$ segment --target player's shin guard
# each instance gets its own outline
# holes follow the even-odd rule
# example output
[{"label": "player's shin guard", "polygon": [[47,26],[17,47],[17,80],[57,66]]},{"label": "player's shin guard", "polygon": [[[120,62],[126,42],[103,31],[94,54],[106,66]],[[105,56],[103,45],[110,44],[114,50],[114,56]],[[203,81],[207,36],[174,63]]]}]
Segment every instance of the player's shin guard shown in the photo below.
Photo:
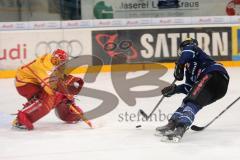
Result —
[{"label": "player's shin guard", "polygon": [[181,126],[188,127],[193,123],[195,116],[197,113],[201,108],[198,106],[190,102],[187,102],[183,107],[183,109],[181,113],[182,113],[178,118],[176,122],[177,127],[178,126]]}]

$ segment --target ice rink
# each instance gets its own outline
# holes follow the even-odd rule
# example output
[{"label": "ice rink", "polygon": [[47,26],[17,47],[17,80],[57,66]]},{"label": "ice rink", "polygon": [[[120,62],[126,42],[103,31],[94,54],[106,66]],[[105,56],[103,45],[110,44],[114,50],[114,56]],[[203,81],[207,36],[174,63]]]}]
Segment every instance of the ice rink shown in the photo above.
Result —
[{"label": "ice rink", "polygon": [[[15,113],[26,100],[18,95],[15,88],[13,79],[0,79],[0,156],[0,160],[97,160],[130,160],[134,159],[139,160],[168,160],[172,159],[183,160],[194,160],[213,159],[218,160],[223,159],[240,160],[240,101],[233,106],[210,126],[206,130],[199,132],[188,130],[180,143],[174,144],[161,142],[159,137],[154,136],[156,126],[164,125],[166,121],[161,121],[143,122],[134,117],[130,120],[122,117],[126,112],[137,115],[139,109],[143,108],[148,114],[158,101],[161,96],[149,98],[138,98],[135,106],[130,107],[118,97],[119,101],[118,106],[112,111],[105,115],[93,120],[94,129],[90,129],[85,123],[71,124],[66,124],[58,119],[53,112],[52,112],[42,119],[35,123],[35,130],[31,131],[25,131],[13,130],[11,127],[11,122],[15,117],[9,114]],[[240,96],[240,68],[227,68],[231,78],[230,79],[229,89],[225,97],[201,110],[196,117],[194,124],[202,126],[210,121],[235,99]],[[94,83],[85,83],[85,87],[94,88],[110,92],[118,96],[113,87],[109,73],[101,73]],[[183,95],[176,95],[166,99],[160,104],[158,112],[166,115],[171,113],[180,106]],[[85,111],[89,111],[99,104],[99,100],[92,98],[81,96],[77,96],[80,101],[76,101]],[[161,78],[170,83],[173,78],[171,69]],[[145,70],[140,72],[132,72],[128,74],[133,77],[145,73]],[[135,126],[141,124],[142,128],[136,129]],[[145,86],[141,89],[146,89],[149,87]]]}]

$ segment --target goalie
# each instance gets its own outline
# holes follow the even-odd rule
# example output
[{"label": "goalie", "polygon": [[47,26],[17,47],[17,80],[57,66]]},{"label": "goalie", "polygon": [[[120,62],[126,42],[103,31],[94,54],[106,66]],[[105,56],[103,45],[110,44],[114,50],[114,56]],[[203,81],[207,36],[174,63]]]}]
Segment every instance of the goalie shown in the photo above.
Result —
[{"label": "goalie", "polygon": [[[82,79],[74,76],[64,74],[65,63],[68,59],[68,54],[64,51],[60,49],[56,49],[53,53],[46,54],[25,65],[21,66],[17,71],[15,81],[16,88],[19,94],[27,99],[27,103],[23,104],[23,109],[18,111],[16,119],[13,122],[13,127],[30,130],[34,129],[33,123],[37,121],[44,116],[54,109],[57,116],[62,120],[69,123],[75,123],[81,120],[85,121],[90,125],[92,124],[83,118],[83,112],[80,107],[76,106],[74,102],[73,96],[79,93],[84,83]],[[50,77],[49,73],[52,73]]]}]

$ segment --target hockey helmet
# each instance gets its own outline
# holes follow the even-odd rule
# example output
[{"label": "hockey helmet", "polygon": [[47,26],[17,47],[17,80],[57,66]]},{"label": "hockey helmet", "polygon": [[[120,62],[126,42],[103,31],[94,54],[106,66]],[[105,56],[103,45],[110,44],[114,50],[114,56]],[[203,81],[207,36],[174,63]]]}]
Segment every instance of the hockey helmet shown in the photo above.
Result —
[{"label": "hockey helmet", "polygon": [[61,64],[66,61],[68,60],[68,55],[64,50],[60,49],[57,49],[52,53],[51,62],[53,65],[57,65]]},{"label": "hockey helmet", "polygon": [[190,38],[186,38],[185,40],[180,43],[180,50],[182,50],[185,46],[189,45],[193,45],[198,46],[198,41],[196,39]]}]

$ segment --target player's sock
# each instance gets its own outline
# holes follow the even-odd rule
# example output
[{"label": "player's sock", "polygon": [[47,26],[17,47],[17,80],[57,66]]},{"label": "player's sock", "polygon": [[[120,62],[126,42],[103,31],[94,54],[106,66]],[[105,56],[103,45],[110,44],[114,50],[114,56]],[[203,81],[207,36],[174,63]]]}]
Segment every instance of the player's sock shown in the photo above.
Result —
[{"label": "player's sock", "polygon": [[173,114],[170,119],[171,120],[175,121],[181,116],[182,116],[183,113],[182,113],[184,109],[185,105],[184,102]]},{"label": "player's sock", "polygon": [[201,108],[197,105],[193,103],[189,102],[188,102],[183,106],[182,115],[180,115],[176,121],[178,127],[179,126],[186,126],[188,127],[193,123],[195,116],[197,113]]}]

